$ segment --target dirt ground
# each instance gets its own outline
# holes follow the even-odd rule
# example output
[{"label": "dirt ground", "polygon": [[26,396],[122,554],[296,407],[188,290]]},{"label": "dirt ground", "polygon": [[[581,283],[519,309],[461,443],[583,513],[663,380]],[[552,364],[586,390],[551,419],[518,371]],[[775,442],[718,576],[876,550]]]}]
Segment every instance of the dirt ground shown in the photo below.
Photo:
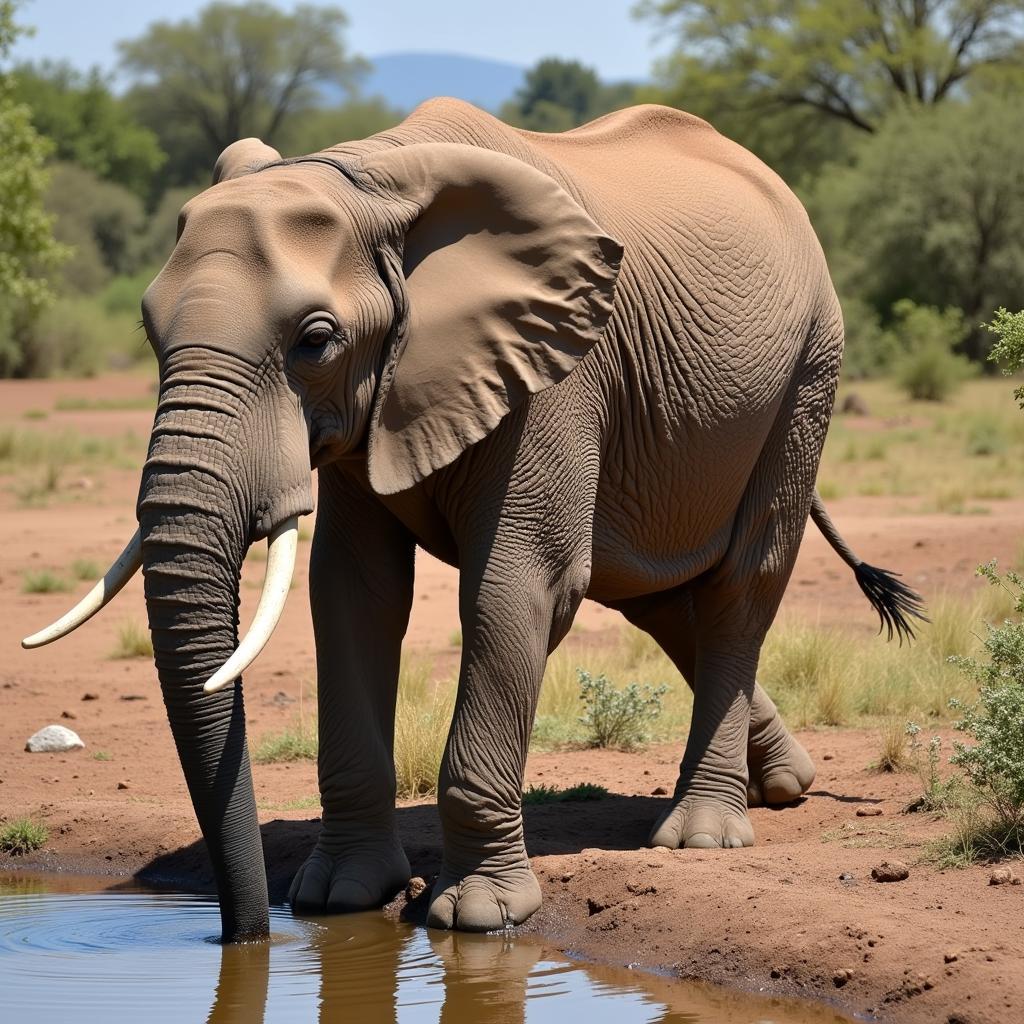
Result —
[{"label": "dirt ground", "polygon": [[[751,812],[759,843],[753,849],[723,852],[646,850],[642,844],[664,798],[651,795],[658,786],[671,790],[681,749],[669,744],[638,753],[579,751],[530,755],[527,783],[602,783],[614,795],[600,802],[526,808],[531,859],[544,887],[545,906],[527,926],[578,955],[747,988],[827,1000],[846,1011],[893,1021],[1001,1022],[1024,1019],[1024,885],[990,886],[988,867],[942,872],[922,860],[924,844],[944,827],[926,815],[901,813],[921,788],[916,776],[873,773],[879,737],[871,730],[820,730],[799,735],[820,768],[810,794],[795,807]],[[72,593],[24,594],[24,573],[47,569],[67,575],[76,558],[107,565],[133,530],[138,466],[110,464],[68,474],[42,507],[26,507],[0,479],[0,821],[29,815],[48,824],[52,837],[41,854],[0,864],[121,875],[138,872],[191,887],[209,887],[210,877],[165,720],[153,667],[146,659],[111,660],[119,627],[127,619],[146,620],[139,578],[84,630],[34,653],[20,650],[19,639],[60,615],[87,586],[77,582]],[[855,550],[870,562],[898,570],[925,595],[974,588],[973,566],[994,556],[1006,563],[1018,558],[1024,500],[989,500],[986,515],[921,515],[909,499],[849,498],[828,503],[835,521]],[[0,428],[113,437],[136,433],[140,451],[152,417],[145,409],[108,407],[148,395],[145,378],[125,376],[85,382],[0,382]],[[250,737],[289,725],[315,675],[305,579],[308,544],[302,544],[295,588],[275,637],[245,679]],[[315,765],[300,763],[255,766],[271,889],[279,899],[316,836],[315,811],[286,809],[315,803]],[[850,574],[810,526],[783,609],[790,616],[871,633],[877,627]],[[442,672],[457,664],[457,574],[421,555],[408,647],[431,655]],[[428,878],[439,867],[440,835],[430,802],[409,802],[398,813],[414,872]],[[83,736],[85,751],[36,756],[23,751],[27,736],[49,723],[66,724]],[[616,614],[586,602],[568,644],[614,644],[620,621]],[[254,607],[264,563],[250,559],[243,574],[243,621]],[[874,883],[870,868],[895,857],[911,866],[907,881]],[[57,412],[57,400],[104,397],[107,408]],[[392,908],[416,916],[422,907]]]}]

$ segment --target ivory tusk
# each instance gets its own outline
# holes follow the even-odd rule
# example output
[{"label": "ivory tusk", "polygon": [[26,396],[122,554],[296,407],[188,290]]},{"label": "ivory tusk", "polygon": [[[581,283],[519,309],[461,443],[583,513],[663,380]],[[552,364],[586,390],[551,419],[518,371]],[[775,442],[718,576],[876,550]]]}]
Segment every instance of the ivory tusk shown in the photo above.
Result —
[{"label": "ivory tusk", "polygon": [[38,648],[69,634],[93,616],[102,608],[121,590],[140,568],[142,563],[142,546],[140,533],[137,529],[135,534],[104,576],[79,603],[54,623],[22,640],[22,647],[26,649]]},{"label": "ivory tusk", "polygon": [[282,614],[290,587],[296,559],[298,536],[298,517],[294,515],[276,527],[269,537],[267,565],[261,596],[250,628],[236,650],[224,664],[204,685],[204,693],[216,692],[239,677],[257,657],[270,638]]}]

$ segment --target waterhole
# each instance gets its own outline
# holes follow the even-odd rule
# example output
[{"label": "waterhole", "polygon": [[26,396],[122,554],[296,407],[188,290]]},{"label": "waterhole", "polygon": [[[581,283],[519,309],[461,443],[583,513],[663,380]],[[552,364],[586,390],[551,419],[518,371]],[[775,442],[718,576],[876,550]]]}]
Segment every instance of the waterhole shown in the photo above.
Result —
[{"label": "waterhole", "polygon": [[281,907],[271,909],[272,942],[254,946],[220,946],[210,938],[220,930],[216,903],[209,897],[147,890],[131,883],[17,874],[0,875],[0,1017],[9,1022],[105,1022],[244,1024],[312,1021],[321,1024],[568,1024],[579,1020],[592,1024],[827,1024],[849,1020],[827,1008],[791,1001],[738,994],[637,971],[574,962],[532,937],[442,933],[392,921],[377,913],[299,920]]}]

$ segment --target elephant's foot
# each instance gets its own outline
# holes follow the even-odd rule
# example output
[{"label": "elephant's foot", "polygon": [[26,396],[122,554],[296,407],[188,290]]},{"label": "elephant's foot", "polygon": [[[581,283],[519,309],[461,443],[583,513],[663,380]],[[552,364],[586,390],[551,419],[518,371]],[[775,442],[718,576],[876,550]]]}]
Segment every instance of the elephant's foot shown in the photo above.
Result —
[{"label": "elephant's foot", "polygon": [[809,789],[815,778],[816,770],[813,762],[807,752],[790,734],[777,712],[766,726],[756,731],[752,729],[748,745],[749,781],[747,791],[747,807],[784,805],[793,802]]},{"label": "elephant's foot", "polygon": [[540,886],[523,853],[522,863],[490,869],[485,864],[477,865],[473,873],[464,873],[444,868],[434,886],[427,921],[429,927],[475,932],[495,931],[522,923],[540,908],[542,900]]},{"label": "elephant's foot", "polygon": [[410,876],[410,866],[396,835],[391,831],[386,836],[351,835],[343,839],[333,836],[321,836],[316,848],[297,872],[289,891],[289,901],[294,911],[310,914],[355,912],[379,907],[390,901],[406,884]]},{"label": "elephant's foot", "polygon": [[682,848],[736,848],[754,846],[754,832],[746,812],[735,805],[704,796],[684,795],[673,799],[672,805],[659,819],[652,830],[648,845],[653,847]]}]

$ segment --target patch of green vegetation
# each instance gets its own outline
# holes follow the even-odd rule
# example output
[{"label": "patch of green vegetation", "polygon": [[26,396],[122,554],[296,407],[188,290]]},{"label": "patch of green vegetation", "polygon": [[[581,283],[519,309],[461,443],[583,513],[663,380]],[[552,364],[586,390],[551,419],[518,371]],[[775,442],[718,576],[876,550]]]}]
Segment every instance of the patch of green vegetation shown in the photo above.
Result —
[{"label": "patch of green vegetation", "polygon": [[152,658],[154,653],[149,629],[133,619],[123,621],[119,628],[116,645],[109,655],[113,659]]},{"label": "patch of green vegetation", "polygon": [[297,721],[290,727],[264,736],[251,752],[253,762],[257,764],[266,764],[316,759],[318,751],[318,737],[316,725],[301,721]]},{"label": "patch of green vegetation", "polygon": [[102,570],[97,562],[87,559],[75,559],[71,565],[71,571],[74,578],[80,581],[94,581],[99,580]]},{"label": "patch of green vegetation", "polygon": [[589,746],[625,750],[635,750],[650,739],[649,726],[660,716],[662,709],[662,698],[669,690],[669,686],[631,683],[620,689],[603,674],[594,676],[581,668],[578,672],[580,698],[584,706],[584,713],[581,719]]},{"label": "patch of green vegetation", "polygon": [[147,397],[109,398],[95,398],[64,396],[58,398],[54,405],[54,409],[61,412],[110,411],[150,411],[154,409],[156,402],[156,395]]},{"label": "patch of green vegetation", "polygon": [[69,591],[71,587],[69,582],[57,574],[49,570],[40,570],[25,572],[22,583],[22,592],[28,594],[40,594],[61,593]]},{"label": "patch of green vegetation", "polygon": [[23,414],[23,419],[30,421],[38,421],[47,419],[48,414],[45,410],[37,409],[28,409]]},{"label": "patch of green vegetation", "polygon": [[583,802],[600,800],[608,796],[608,791],[605,787],[590,783],[582,783],[571,787],[561,788],[544,784],[531,785],[523,792],[522,803],[532,805],[571,802]]},{"label": "patch of green vegetation", "polygon": [[14,821],[0,829],[0,852],[15,856],[25,855],[41,848],[46,842],[48,838],[48,830],[43,826],[25,818]]},{"label": "patch of green vegetation", "polygon": [[430,795],[436,792],[438,777],[454,706],[454,684],[449,681],[437,684],[431,680],[431,664],[421,659],[403,657],[400,673],[395,721],[394,757],[396,776],[397,796],[407,799]]},{"label": "patch of green vegetation", "polygon": [[322,807],[319,794],[312,794],[307,796],[288,801],[278,803],[258,802],[257,805],[260,810],[279,811],[308,810]]},{"label": "patch of green vegetation", "polygon": [[97,761],[104,762],[108,762],[113,760],[112,756],[107,751],[99,750],[92,753],[92,758]]}]

